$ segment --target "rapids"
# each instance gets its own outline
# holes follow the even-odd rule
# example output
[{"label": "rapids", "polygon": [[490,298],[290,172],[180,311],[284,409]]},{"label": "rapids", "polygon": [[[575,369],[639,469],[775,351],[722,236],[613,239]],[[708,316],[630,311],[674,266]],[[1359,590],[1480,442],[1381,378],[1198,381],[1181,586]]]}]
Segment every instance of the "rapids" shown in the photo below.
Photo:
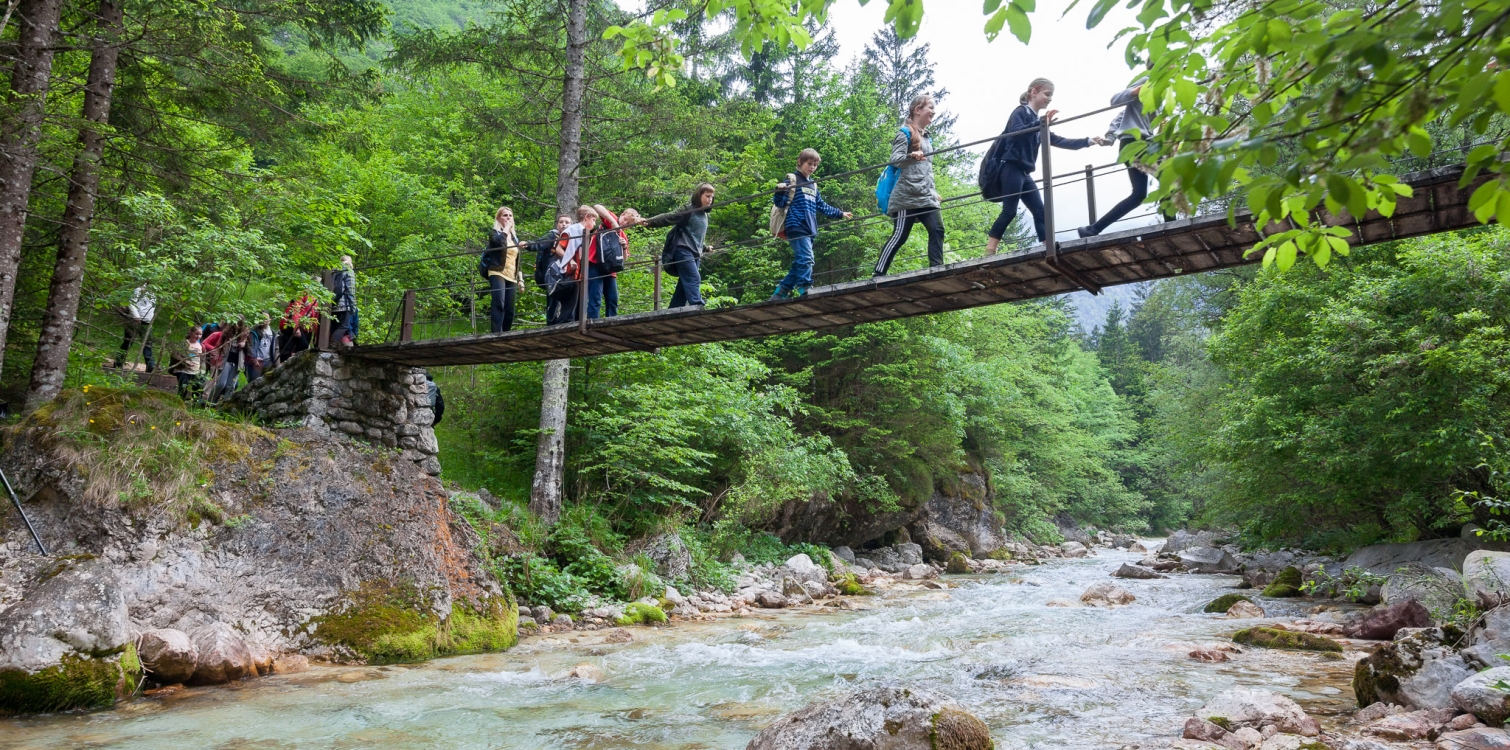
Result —
[{"label": "rapids", "polygon": [[[1164,580],[1118,582],[1137,596],[1136,604],[1114,609],[1047,607],[1050,599],[1072,599],[1134,555],[1101,549],[1096,557],[1021,568],[1009,575],[949,577],[950,591],[896,590],[857,600],[864,610],[777,611],[658,629],[633,628],[633,643],[604,644],[601,631],[532,637],[505,654],[459,657],[408,666],[315,668],[305,673],[254,680],[227,687],[191,689],[164,699],[143,698],[98,712],[0,720],[0,748],[409,748],[739,748],[772,719],[816,699],[887,681],[925,685],[949,694],[992,727],[998,748],[1115,748],[1176,738],[1184,718],[1211,696],[1236,684],[1263,687],[1289,695],[1323,722],[1352,706],[1351,660],[1331,661],[1309,654],[1247,651],[1224,663],[1199,663],[1186,656],[1196,646],[1224,643],[1232,631],[1259,621],[1232,621],[1198,613],[1202,606],[1237,582],[1232,576],[1180,575]],[[562,676],[581,662],[597,665],[607,677],[599,684]],[[1298,616],[1308,604],[1264,599],[1270,616]]]}]

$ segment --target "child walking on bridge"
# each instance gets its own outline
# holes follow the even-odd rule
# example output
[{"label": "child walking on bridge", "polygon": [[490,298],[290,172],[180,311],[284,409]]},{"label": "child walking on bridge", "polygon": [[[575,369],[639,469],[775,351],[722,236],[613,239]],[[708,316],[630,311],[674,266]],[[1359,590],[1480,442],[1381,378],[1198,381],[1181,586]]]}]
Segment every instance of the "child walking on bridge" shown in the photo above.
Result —
[{"label": "child walking on bridge", "polygon": [[796,175],[788,175],[788,181],[779,184],[773,199],[774,205],[779,209],[787,209],[782,228],[793,252],[793,261],[788,274],[779,282],[771,299],[783,299],[795,291],[798,296],[804,296],[811,285],[814,264],[813,241],[817,233],[817,214],[821,213],[830,218],[852,218],[852,213],[845,212],[826,203],[822,198],[817,185],[812,176],[822,161],[816,149],[806,148],[799,155]]}]

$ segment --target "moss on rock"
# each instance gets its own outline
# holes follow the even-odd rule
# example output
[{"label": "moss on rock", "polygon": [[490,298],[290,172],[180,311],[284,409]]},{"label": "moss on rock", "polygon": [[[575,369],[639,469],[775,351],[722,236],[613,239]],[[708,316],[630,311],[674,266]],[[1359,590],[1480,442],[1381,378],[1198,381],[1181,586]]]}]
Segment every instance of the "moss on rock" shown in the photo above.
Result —
[{"label": "moss on rock", "polygon": [[101,657],[92,657],[73,654],[65,655],[58,664],[33,673],[16,670],[0,670],[0,714],[50,712],[74,709],[108,707],[119,699],[133,694],[142,681],[142,667],[133,645],[127,644],[119,653]]},{"label": "moss on rock", "polygon": [[946,572],[950,574],[967,574],[971,572],[968,559],[965,555],[959,552],[955,552],[950,556],[946,566]]},{"label": "moss on rock", "polygon": [[994,744],[989,729],[983,721],[968,713],[952,708],[944,708],[932,716],[932,726],[930,734],[932,750],[993,750]]},{"label": "moss on rock", "polygon": [[988,553],[987,558],[1000,561],[1012,561],[1014,558],[1011,552],[1005,548],[999,548]]},{"label": "moss on rock", "polygon": [[1252,603],[1251,598],[1240,594],[1227,594],[1219,597],[1207,604],[1203,610],[1206,613],[1215,613],[1222,614],[1227,612],[1233,605],[1239,601],[1244,601]]},{"label": "moss on rock", "polygon": [[853,573],[845,573],[834,582],[835,586],[841,594],[853,596],[860,595],[870,595],[873,593],[864,587]]},{"label": "moss on rock", "polygon": [[1279,572],[1271,583],[1263,589],[1262,596],[1276,598],[1293,598],[1301,595],[1302,574],[1295,566],[1288,566]]},{"label": "moss on rock", "polygon": [[662,609],[653,605],[640,602],[632,602],[626,608],[624,614],[616,619],[615,623],[621,626],[639,624],[653,624],[666,623],[669,619]]},{"label": "moss on rock", "polygon": [[446,618],[439,617],[426,606],[418,591],[410,587],[384,587],[370,586],[348,594],[348,603],[340,612],[317,618],[312,622],[314,636],[322,642],[346,649],[370,665],[421,661],[443,656],[507,650],[517,642],[518,610],[509,597],[494,597],[479,609],[463,603],[454,603]]},{"label": "moss on rock", "polygon": [[1343,649],[1342,645],[1332,639],[1308,633],[1259,627],[1239,631],[1233,635],[1233,642],[1264,648],[1341,653]]}]

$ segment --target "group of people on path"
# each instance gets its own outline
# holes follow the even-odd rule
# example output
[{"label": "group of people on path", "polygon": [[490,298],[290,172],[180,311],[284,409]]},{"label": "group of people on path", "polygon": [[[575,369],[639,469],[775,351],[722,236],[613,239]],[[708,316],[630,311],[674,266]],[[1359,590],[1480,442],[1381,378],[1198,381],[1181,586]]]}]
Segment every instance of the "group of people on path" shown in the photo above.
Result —
[{"label": "group of people on path", "polygon": [[[257,380],[267,371],[312,346],[319,334],[319,301],[307,293],[288,301],[275,331],[271,313],[264,312],[254,324],[243,315],[228,323],[212,322],[190,326],[182,340],[170,347],[167,372],[175,377],[180,396],[187,400],[201,398],[208,403],[216,403],[238,389],[244,372],[247,384]],[[333,324],[330,341],[339,346],[353,346],[358,336],[359,320],[352,257],[343,255],[340,268],[331,274]],[[156,308],[154,296],[144,287],[135,290],[131,303],[121,311],[125,320],[123,340],[114,364],[121,369],[135,340],[141,340],[145,372],[155,372],[158,362],[154,359],[150,331]]]},{"label": "group of people on path", "polygon": [[[588,318],[617,315],[617,275],[627,254],[628,240],[623,230],[630,227],[672,227],[662,250],[661,267],[677,280],[670,307],[703,305],[700,267],[715,187],[704,182],[695,189],[688,206],[644,220],[633,208],[617,216],[602,205],[581,206],[574,215],[560,215],[552,232],[528,243],[518,240],[511,208],[499,207],[480,269],[492,288],[492,332],[509,331],[514,324],[516,299],[523,282],[519,259],[524,252],[536,255],[535,283],[547,290],[547,325],[577,321],[579,282],[586,278]],[[891,161],[876,190],[880,211],[892,219],[893,229],[876,260],[874,276],[885,275],[917,224],[926,230],[928,265],[943,266],[945,229],[942,219],[942,199],[935,187],[930,129],[937,104],[932,96],[920,95],[910,102],[903,122],[891,140]],[[1021,206],[1030,214],[1039,243],[1047,240],[1043,200],[1034,174],[1041,149],[1041,123],[1055,119],[1057,111],[1048,108],[1056,92],[1052,80],[1037,78],[1024,91],[1004,130],[982,160],[978,181],[983,199],[1002,205],[988,232],[987,254],[994,254]],[[771,300],[805,295],[812,285],[818,218],[851,219],[853,214],[826,203],[813,176],[822,160],[817,150],[806,148],[799,154],[796,171],[775,186],[771,232],[789,243],[793,258],[788,274],[778,282]],[[1104,135],[1074,139],[1050,132],[1050,147],[1072,150],[1117,144],[1122,151],[1150,135],[1150,124],[1139,98],[1145,79],[1111,97],[1111,105],[1120,108]],[[1090,224],[1076,230],[1082,238],[1099,234],[1143,203],[1148,193],[1150,168],[1129,158],[1126,165],[1132,193]]]}]

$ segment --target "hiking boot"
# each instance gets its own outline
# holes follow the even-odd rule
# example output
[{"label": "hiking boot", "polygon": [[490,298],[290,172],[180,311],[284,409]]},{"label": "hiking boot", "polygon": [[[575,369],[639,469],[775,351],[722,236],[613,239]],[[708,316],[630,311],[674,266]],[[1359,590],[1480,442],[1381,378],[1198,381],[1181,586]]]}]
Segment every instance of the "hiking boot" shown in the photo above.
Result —
[{"label": "hiking boot", "polygon": [[1085,226],[1077,229],[1077,234],[1082,238],[1087,238],[1095,236],[1099,233],[1090,226]]}]

